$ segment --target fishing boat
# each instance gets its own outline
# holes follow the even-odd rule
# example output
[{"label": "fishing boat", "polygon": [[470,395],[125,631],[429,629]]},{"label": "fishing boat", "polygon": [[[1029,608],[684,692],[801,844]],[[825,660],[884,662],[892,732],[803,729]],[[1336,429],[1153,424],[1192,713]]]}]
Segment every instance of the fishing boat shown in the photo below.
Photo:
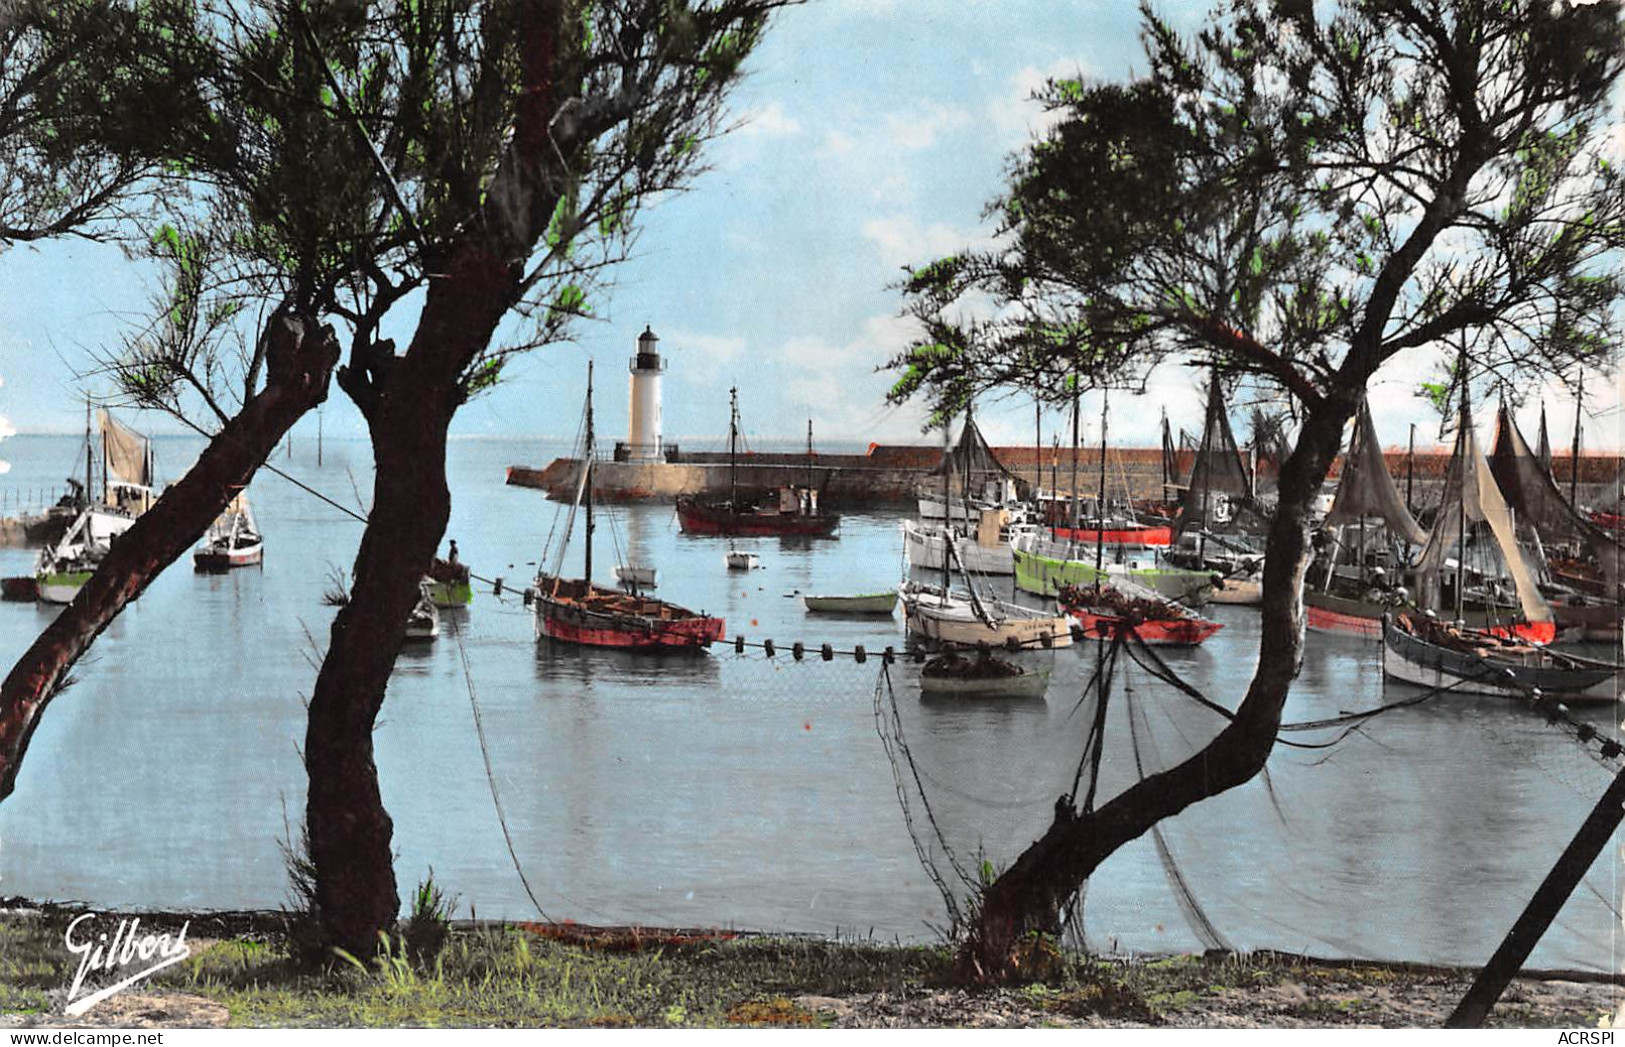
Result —
[{"label": "fishing boat", "polygon": [[1569,704],[1612,704],[1620,699],[1623,679],[1621,666],[1558,651],[1551,648],[1423,617],[1402,614],[1383,619],[1384,677],[1419,686],[1466,693],[1501,695],[1523,699],[1536,688],[1544,695]]},{"label": "fishing boat", "polygon": [[90,578],[110,549],[112,542],[135,522],[128,516],[92,507],[84,510],[58,542],[40,551],[36,560],[34,578],[39,600],[49,603],[68,604]]},{"label": "fishing boat", "polygon": [[1043,697],[1047,689],[1050,673],[1049,666],[1027,666],[994,656],[984,649],[977,658],[966,657],[950,649],[934,657],[921,666],[920,683],[922,695],[935,696],[1024,698]]},{"label": "fishing boat", "polygon": [[[566,643],[640,651],[673,650],[697,650],[723,638],[725,619],[696,613],[678,604],[592,584],[592,539],[594,530],[592,480],[595,453],[592,406],[592,367],[589,361],[585,437],[575,499],[570,507],[564,537],[550,571],[539,572],[530,596],[537,635]],[[571,536],[576,511],[585,508],[584,577],[577,579],[561,578],[562,560]]]},{"label": "fishing boat", "polygon": [[1430,534],[1415,563],[1417,606],[1453,620],[1536,643],[1551,643],[1557,636],[1557,626],[1550,605],[1540,591],[1533,568],[1517,540],[1513,517],[1485,457],[1479,451],[1463,382],[1455,445],[1443,485],[1442,498]]},{"label": "fishing boat", "polygon": [[1071,646],[1072,641],[1070,627],[1064,615],[1052,614],[1000,600],[946,590],[935,586],[906,583],[900,590],[907,630],[912,635],[927,641],[967,647],[1016,645],[1025,649]]},{"label": "fishing boat", "polygon": [[1222,624],[1203,617],[1176,603],[1162,598],[1153,592],[1130,584],[1119,584],[1083,587],[1064,586],[1056,596],[1060,609],[1077,621],[1083,636],[1105,640],[1124,634],[1134,635],[1148,645],[1191,646],[1200,644],[1222,628]]},{"label": "fishing boat", "polygon": [[905,519],[900,525],[903,534],[905,555],[910,566],[925,570],[941,570],[948,555],[946,546],[950,541],[954,547],[953,553],[969,572],[980,575],[1012,575],[1014,568],[1010,542],[1015,535],[1037,532],[1037,525],[1014,522],[1009,509],[981,509],[975,531],[970,534],[959,533],[956,528]]},{"label": "fishing boat", "polygon": [[[1220,383],[1215,373],[1208,382],[1207,407],[1201,439],[1196,448],[1187,482],[1178,487],[1180,503],[1173,528],[1174,540],[1164,559],[1171,566],[1208,573],[1218,578],[1208,600],[1218,603],[1251,606],[1261,604],[1264,554],[1258,538],[1243,529],[1243,523],[1262,524],[1266,518],[1255,499],[1255,473],[1245,465],[1232,433]],[[1164,431],[1164,474],[1178,462],[1172,452],[1171,437]]]},{"label": "fishing boat", "polygon": [[431,598],[438,608],[451,608],[471,605],[473,593],[470,568],[456,559],[454,542],[451,558],[435,558],[423,580]]},{"label": "fishing boat", "polygon": [[756,553],[729,548],[725,553],[724,559],[726,566],[729,570],[752,570],[758,566],[759,558]]},{"label": "fishing boat", "polygon": [[11,576],[0,579],[0,600],[26,602],[36,601],[38,597],[38,588],[36,580],[31,574],[26,576]]},{"label": "fishing boat", "polygon": [[237,495],[210,527],[193,555],[194,570],[207,573],[223,573],[233,568],[262,564],[263,542],[244,492]]},{"label": "fishing boat", "polygon": [[409,617],[404,638],[411,640],[420,640],[433,639],[438,635],[440,618],[436,602],[427,585],[420,585],[420,597]]},{"label": "fishing boat", "polygon": [[1149,550],[1134,554],[1118,551],[1119,560],[1107,560],[1099,554],[1099,547],[1092,551],[1075,543],[1055,542],[1037,534],[1022,534],[1011,540],[1015,584],[1018,589],[1037,595],[1054,596],[1064,586],[1084,587],[1102,583],[1131,582],[1190,607],[1199,607],[1210,599],[1215,587],[1214,572],[1172,566],[1162,562]]},{"label": "fishing boat", "polygon": [[805,486],[787,485],[776,487],[760,498],[742,495],[737,480],[737,458],[740,433],[737,388],[730,390],[729,473],[729,498],[724,501],[712,501],[686,496],[677,499],[676,508],[682,533],[698,535],[833,537],[839,525],[840,515],[822,512],[819,507],[819,491],[810,483],[812,470],[811,425],[809,421],[808,454],[809,483]]},{"label": "fishing boat", "polygon": [[1362,400],[1334,494],[1322,524],[1319,558],[1310,569],[1304,593],[1308,629],[1380,640],[1383,615],[1405,608],[1411,597],[1401,580],[1413,557],[1411,550],[1425,545],[1429,536],[1412,515],[1388,471],[1368,405]]},{"label": "fishing boat", "polygon": [[885,592],[848,596],[816,595],[803,595],[803,601],[807,611],[817,613],[857,615],[892,615],[898,599],[898,592],[894,589]]}]

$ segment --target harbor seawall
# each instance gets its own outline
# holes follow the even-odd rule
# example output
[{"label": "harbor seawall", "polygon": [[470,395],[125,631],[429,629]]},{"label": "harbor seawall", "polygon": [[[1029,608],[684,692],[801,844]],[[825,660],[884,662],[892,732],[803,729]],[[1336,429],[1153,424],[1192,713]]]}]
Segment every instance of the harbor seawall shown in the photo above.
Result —
[{"label": "harbor seawall", "polygon": [[[740,487],[753,490],[813,482],[827,507],[912,504],[922,483],[930,480],[943,455],[940,447],[879,445],[862,455],[748,454],[739,457],[736,476]],[[672,501],[684,495],[725,495],[730,487],[730,467],[726,453],[685,453],[679,460],[647,463],[606,460],[599,461],[594,496],[607,501]],[[1155,501],[1164,496],[1161,451],[1156,448],[1111,448],[1107,454],[1107,489],[1109,496]],[[1014,476],[1047,490],[1069,493],[1073,485],[1072,451],[1001,446],[992,451]],[[1410,460],[1405,451],[1386,451],[1388,468],[1402,494],[1411,475],[1418,505],[1428,505],[1449,464],[1448,452],[1419,452]],[[553,500],[567,501],[575,497],[579,460],[560,457],[541,469],[512,465],[507,472],[508,484],[541,489]],[[1581,455],[1578,480],[1581,504],[1610,505],[1617,499],[1622,457],[1616,454]],[[1084,496],[1093,496],[1099,485],[1099,448],[1080,447],[1076,461],[1077,486]],[[1558,487],[1566,495],[1570,470],[1568,455],[1558,455],[1552,464]],[[1265,493],[1274,488],[1275,463],[1265,460],[1258,463],[1258,484]],[[1193,451],[1179,452],[1177,476],[1188,476],[1195,456]],[[1340,458],[1328,478],[1334,482],[1340,472]]]}]

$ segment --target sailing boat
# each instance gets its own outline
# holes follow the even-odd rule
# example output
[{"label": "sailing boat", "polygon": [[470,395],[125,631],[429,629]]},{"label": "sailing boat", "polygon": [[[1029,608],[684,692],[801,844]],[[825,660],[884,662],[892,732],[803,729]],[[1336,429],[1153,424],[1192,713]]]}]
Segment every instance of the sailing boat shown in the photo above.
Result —
[{"label": "sailing boat", "polygon": [[[901,522],[906,559],[911,567],[929,570],[942,570],[949,560],[948,544],[964,569],[974,575],[1010,575],[1014,570],[1009,542],[1013,535],[1037,529],[1011,508],[1018,493],[1015,480],[996,460],[968,409],[958,442],[951,451],[945,447],[943,459],[933,474],[945,478],[941,495],[922,489],[916,493],[920,519]],[[961,497],[952,498],[946,479],[957,474],[962,484]],[[981,496],[971,495],[972,476],[982,479]]]},{"label": "sailing boat", "polygon": [[[1431,532],[1416,564],[1418,606],[1442,614],[1453,609],[1454,619],[1504,635],[1510,633],[1541,644],[1553,641],[1557,630],[1551,609],[1537,587],[1534,573],[1516,540],[1512,516],[1484,456],[1479,452],[1464,387],[1454,451],[1445,479],[1442,499]],[[1469,571],[1468,557],[1492,551],[1497,552],[1518,604],[1516,610],[1500,602],[1505,592],[1499,570],[1493,575],[1483,568]],[[1476,522],[1487,526],[1489,541],[1471,526]]]},{"label": "sailing boat", "polygon": [[[730,390],[729,471],[729,498],[724,501],[709,501],[687,496],[678,498],[676,506],[682,533],[703,535],[780,536],[832,537],[839,524],[840,515],[821,512],[818,503],[819,492],[810,482],[804,487],[785,485],[772,489],[762,502],[741,498],[737,474],[738,464],[739,420],[737,388]],[[811,425],[809,421],[808,467],[811,472]]]},{"label": "sailing boat", "polygon": [[[596,456],[592,407],[592,366],[589,361],[584,445],[575,500],[569,511],[564,540],[550,573],[538,572],[532,602],[537,636],[568,643],[633,650],[697,649],[724,638],[725,620],[694,612],[673,603],[630,592],[599,586],[592,583],[592,539],[594,531],[592,481]],[[560,578],[559,572],[578,508],[585,509],[584,577],[577,579]]]},{"label": "sailing boat", "polygon": [[1367,402],[1362,399],[1332,505],[1325,519],[1328,547],[1323,554],[1323,566],[1312,567],[1304,595],[1308,629],[1378,639],[1382,634],[1382,616],[1402,606],[1409,595],[1399,584],[1399,573],[1410,564],[1409,546],[1424,546],[1428,536],[1409,512],[1388,471]]},{"label": "sailing boat", "polygon": [[93,494],[95,441],[92,436],[90,412],[87,404],[85,443],[85,474],[82,493],[83,507],[60,539],[41,550],[35,562],[34,582],[38,599],[49,603],[69,603],[83,586],[110,549],[112,541],[132,525],[136,516],[152,504],[152,453],[150,440],[116,422],[104,408],[99,413],[102,456],[102,497],[98,501]]},{"label": "sailing boat", "polygon": [[[1161,562],[1153,548],[1113,544],[1113,558],[1108,562],[1104,554],[1105,545],[1111,544],[1105,520],[1097,519],[1094,528],[1084,531],[1078,519],[1076,469],[1074,465],[1072,528],[1054,528],[1049,538],[1035,531],[1014,536],[1010,543],[1015,586],[1020,590],[1040,595],[1057,595],[1063,587],[1086,588],[1127,579],[1166,598],[1196,607],[1206,602],[1213,595],[1215,575],[1207,570],[1194,570]],[[1106,461],[1105,404],[1103,399],[1102,430],[1097,508],[1105,505]],[[1078,439],[1075,406],[1074,411],[1074,459],[1076,463]]]},{"label": "sailing boat", "polygon": [[1231,428],[1220,382],[1216,371],[1209,379],[1204,427],[1188,481],[1180,495],[1180,509],[1175,523],[1176,545],[1168,554],[1169,562],[1189,569],[1217,572],[1223,581],[1211,598],[1216,602],[1256,605],[1262,600],[1263,551],[1238,526],[1244,514],[1259,517],[1253,473],[1245,465]]},{"label": "sailing boat", "polygon": [[[1608,639],[1620,632],[1620,546],[1562,496],[1552,479],[1550,469],[1529,449],[1504,400],[1499,409],[1497,440],[1490,457],[1490,469],[1517,523],[1526,528],[1536,551],[1557,584],[1547,589],[1545,594],[1554,598],[1553,611],[1558,628],[1565,632],[1580,631],[1585,638]],[[1560,549],[1568,554],[1561,557],[1549,555]]]},{"label": "sailing boat", "polygon": [[[1071,627],[1064,615],[1054,615],[977,594],[973,579],[968,579],[969,593],[955,592],[951,587],[951,567],[956,563],[964,574],[966,567],[959,559],[956,544],[950,540],[945,545],[941,587],[905,581],[900,590],[908,634],[933,642],[966,646],[1015,644],[1022,647],[1041,645],[1053,647],[1071,646]],[[954,461],[946,446],[948,430],[944,430],[946,470],[943,474],[943,498],[947,505]]]},{"label": "sailing boat", "polygon": [[226,572],[232,568],[262,564],[263,542],[248,503],[246,491],[237,495],[211,526],[193,555],[194,569],[200,572]]}]

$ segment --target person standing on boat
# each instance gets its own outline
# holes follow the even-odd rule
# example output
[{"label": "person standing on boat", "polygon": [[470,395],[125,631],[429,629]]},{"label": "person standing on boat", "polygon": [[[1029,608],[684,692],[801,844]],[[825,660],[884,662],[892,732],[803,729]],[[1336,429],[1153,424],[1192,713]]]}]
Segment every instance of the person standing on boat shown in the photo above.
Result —
[{"label": "person standing on boat", "polygon": [[454,538],[449,544],[448,563],[454,567],[459,565],[458,547]]}]

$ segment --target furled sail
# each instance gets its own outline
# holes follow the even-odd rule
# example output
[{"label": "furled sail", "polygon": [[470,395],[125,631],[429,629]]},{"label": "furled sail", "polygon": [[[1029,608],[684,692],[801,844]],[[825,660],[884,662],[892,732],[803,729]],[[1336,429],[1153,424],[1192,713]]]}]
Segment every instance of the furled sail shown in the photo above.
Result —
[{"label": "furled sail", "polygon": [[1332,508],[1327,516],[1327,524],[1356,522],[1363,518],[1381,518],[1391,532],[1418,546],[1425,545],[1428,536],[1406,507],[1388,471],[1367,403],[1362,399],[1355,421],[1355,428],[1343,466]]},{"label": "furled sail", "polygon": [[980,491],[990,482],[1002,483],[1007,480],[1015,483],[1018,498],[1028,497],[1029,484],[1008,471],[998,459],[974,422],[971,412],[967,410],[965,423],[957,442],[933,471],[932,475],[940,476],[949,471],[958,482],[967,484],[973,491]]},{"label": "furled sail", "polygon": [[1485,457],[1479,452],[1471,420],[1464,402],[1459,423],[1455,448],[1447,471],[1442,498],[1431,533],[1418,561],[1419,606],[1440,609],[1441,597],[1440,573],[1451,550],[1465,557],[1467,524],[1482,521],[1489,527],[1507,572],[1514,584],[1524,618],[1531,622],[1552,622],[1552,611],[1538,590],[1534,574],[1517,543],[1512,518]]},{"label": "furled sail", "polygon": [[1532,525],[1545,541],[1571,541],[1584,544],[1601,564],[1611,587],[1618,583],[1621,549],[1615,541],[1567,502],[1554,484],[1549,470],[1530,449],[1503,401],[1498,414],[1498,435],[1489,466],[1509,507],[1517,513],[1518,521]]}]

